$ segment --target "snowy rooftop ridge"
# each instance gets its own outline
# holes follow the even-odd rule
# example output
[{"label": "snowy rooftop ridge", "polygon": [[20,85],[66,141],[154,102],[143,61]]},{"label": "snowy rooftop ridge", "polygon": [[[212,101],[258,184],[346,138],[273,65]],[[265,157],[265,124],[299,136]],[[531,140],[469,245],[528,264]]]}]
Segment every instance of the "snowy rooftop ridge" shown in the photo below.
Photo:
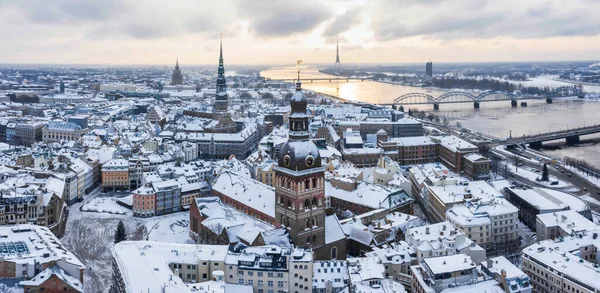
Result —
[{"label": "snowy rooftop ridge", "polygon": [[217,179],[213,185],[212,189],[232,199],[248,206],[273,218],[275,217],[275,192],[274,188],[258,181],[240,174],[229,171],[224,171]]}]

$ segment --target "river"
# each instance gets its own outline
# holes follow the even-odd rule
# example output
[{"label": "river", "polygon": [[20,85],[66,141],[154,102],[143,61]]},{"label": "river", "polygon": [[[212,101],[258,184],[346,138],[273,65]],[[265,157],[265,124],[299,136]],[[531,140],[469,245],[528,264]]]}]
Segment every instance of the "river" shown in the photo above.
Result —
[{"label": "river", "polygon": [[[439,111],[434,112],[439,115],[446,116],[453,124],[459,122],[464,127],[476,132],[486,133],[498,137],[519,136],[535,133],[552,131],[595,124],[600,124],[600,100],[586,100],[575,98],[569,98],[555,99],[553,104],[548,104],[544,101],[527,101],[528,107],[511,107],[509,101],[481,103],[480,109],[474,109],[472,103],[456,104],[441,104]],[[439,96],[445,90],[397,85],[371,81],[331,81],[321,81],[317,82],[304,82],[301,87],[348,100],[372,103],[392,103],[395,98],[404,94],[414,92],[427,93],[434,96]],[[579,146],[571,147],[561,146],[557,149],[545,149],[548,153],[561,157],[567,156],[584,159],[600,168],[600,146],[595,143],[585,143]],[[295,78],[297,73],[295,67],[280,67],[261,72],[261,76],[273,79]],[[522,83],[529,86],[547,86],[556,87],[571,84],[554,80],[555,76],[541,76]],[[320,73],[316,68],[305,66],[301,68],[301,78],[323,78],[332,76]],[[427,111],[433,111],[433,105],[420,105],[409,107]],[[600,92],[600,87],[584,86],[584,92]],[[590,138],[600,138],[600,135],[582,136],[582,140]]]}]

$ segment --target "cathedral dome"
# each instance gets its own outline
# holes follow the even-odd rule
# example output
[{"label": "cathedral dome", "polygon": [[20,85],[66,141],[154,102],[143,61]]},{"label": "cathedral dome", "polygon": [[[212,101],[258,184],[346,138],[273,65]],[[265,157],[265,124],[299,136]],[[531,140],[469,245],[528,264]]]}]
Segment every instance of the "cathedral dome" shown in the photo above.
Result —
[{"label": "cathedral dome", "polygon": [[299,84],[298,82],[296,91],[292,96],[290,100],[291,112],[292,114],[296,113],[300,114],[304,114],[306,113],[307,105],[307,99],[306,97],[300,88]]},{"label": "cathedral dome", "polygon": [[312,141],[308,140],[290,140],[285,143],[279,151],[278,166],[295,171],[301,171],[317,167],[321,167],[321,157],[318,149]]}]

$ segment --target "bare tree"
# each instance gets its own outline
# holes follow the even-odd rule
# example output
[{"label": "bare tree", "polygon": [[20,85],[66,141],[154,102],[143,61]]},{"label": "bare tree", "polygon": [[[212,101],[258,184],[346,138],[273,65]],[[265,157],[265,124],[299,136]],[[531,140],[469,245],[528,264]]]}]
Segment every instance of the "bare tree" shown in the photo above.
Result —
[{"label": "bare tree", "polygon": [[444,116],[442,122],[442,124],[445,126],[443,127],[448,127],[450,121],[449,120],[446,116]]},{"label": "bare tree", "polygon": [[514,158],[515,169],[515,173],[519,172],[518,171],[518,167],[522,160],[522,159],[519,155],[515,155]]}]

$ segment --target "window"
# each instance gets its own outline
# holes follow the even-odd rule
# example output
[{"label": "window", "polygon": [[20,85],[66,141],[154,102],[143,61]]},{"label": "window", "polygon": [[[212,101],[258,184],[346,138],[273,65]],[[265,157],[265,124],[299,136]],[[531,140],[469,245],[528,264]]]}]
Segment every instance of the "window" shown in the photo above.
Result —
[{"label": "window", "polygon": [[248,276],[253,276],[253,272],[251,271],[249,271],[248,274]]},{"label": "window", "polygon": [[263,272],[257,272],[257,274],[260,278],[261,277],[263,276]]},{"label": "window", "polygon": [[247,281],[247,285],[248,285],[252,286],[253,284],[253,280],[249,280]]},{"label": "window", "polygon": [[334,260],[332,259],[337,259],[337,247],[333,247],[331,250],[331,259]]},{"label": "window", "polygon": [[284,287],[284,282],[282,281],[278,281],[278,287],[280,288]]},{"label": "window", "polygon": [[258,286],[261,287],[263,286],[263,280],[258,280]]},{"label": "window", "polygon": [[244,279],[239,278],[241,279],[238,280],[238,284],[240,285],[244,285]]},{"label": "window", "polygon": [[274,281],[270,280],[269,279],[267,287],[268,286],[269,287],[273,287],[273,282]]}]

